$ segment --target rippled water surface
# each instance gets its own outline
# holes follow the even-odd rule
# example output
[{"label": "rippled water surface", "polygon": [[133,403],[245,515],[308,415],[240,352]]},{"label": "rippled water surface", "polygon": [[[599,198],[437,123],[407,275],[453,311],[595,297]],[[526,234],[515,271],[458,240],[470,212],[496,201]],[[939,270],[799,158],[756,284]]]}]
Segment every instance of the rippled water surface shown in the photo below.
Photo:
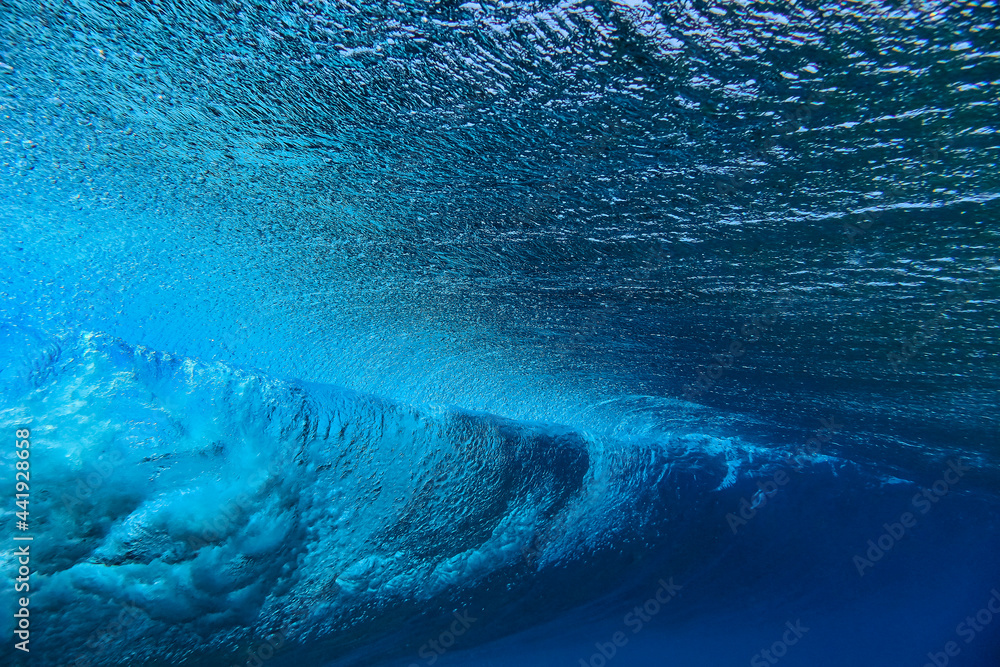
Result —
[{"label": "rippled water surface", "polygon": [[[659,576],[700,582],[614,659],[624,664],[744,665],[798,614],[818,628],[783,664],[918,665],[943,647],[964,615],[980,608],[1000,581],[995,555],[1000,473],[998,300],[1000,49],[996,0],[977,2],[377,2],[4,2],[0,1],[0,212],[3,428],[32,427],[39,482],[38,572],[38,664],[243,664],[259,640],[285,627],[288,639],[269,664],[432,664],[419,650],[465,608],[487,620],[434,660],[457,665],[514,664],[580,664],[622,625],[619,610],[656,592]],[[914,533],[911,554],[860,578],[852,560],[957,459],[971,466],[962,484]],[[141,609],[142,625],[95,654],[86,637],[126,604]],[[793,456],[807,472],[772,504],[754,493]],[[954,664],[993,665],[1000,639],[985,625]],[[60,496],[100,460],[116,469],[77,507]],[[743,541],[725,517],[747,497],[763,515]],[[227,526],[205,548],[190,540],[221,511]],[[292,527],[278,535],[261,528],[287,514]]]}]

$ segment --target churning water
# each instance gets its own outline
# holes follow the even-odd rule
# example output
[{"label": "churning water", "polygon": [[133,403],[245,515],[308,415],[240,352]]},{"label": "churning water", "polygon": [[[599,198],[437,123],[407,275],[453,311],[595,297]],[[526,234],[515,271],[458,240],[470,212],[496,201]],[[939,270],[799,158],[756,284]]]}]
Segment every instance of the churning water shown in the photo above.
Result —
[{"label": "churning water", "polygon": [[[811,2],[584,0],[553,2],[0,0],[0,342],[4,480],[0,632],[4,665],[447,666],[995,666],[1000,658],[1000,479],[998,298],[1000,59],[997,1]],[[15,474],[30,464],[30,484],[16,488]]]}]

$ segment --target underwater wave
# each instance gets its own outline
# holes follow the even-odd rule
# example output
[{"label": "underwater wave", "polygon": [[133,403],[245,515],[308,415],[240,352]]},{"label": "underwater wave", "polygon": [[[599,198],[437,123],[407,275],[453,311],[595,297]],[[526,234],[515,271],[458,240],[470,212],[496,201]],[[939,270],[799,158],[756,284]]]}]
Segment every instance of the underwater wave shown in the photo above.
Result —
[{"label": "underwater wave", "polygon": [[[992,0],[795,2],[608,0],[497,1],[205,0],[5,0],[0,3],[0,419],[9,431],[31,430],[31,567],[16,546],[0,550],[4,572],[30,571],[30,608],[13,585],[0,585],[0,635],[15,638],[31,609],[31,655],[5,644],[0,655],[17,665],[333,665],[494,667],[656,665],[995,665],[1000,645],[989,602],[997,584],[1000,371],[996,3]],[[25,466],[22,445],[0,450],[10,480]],[[20,506],[1,505],[15,533]]]},{"label": "underwater wave", "polygon": [[[47,619],[33,640],[32,665],[244,664],[246,648],[274,647],[273,664],[367,664],[429,650],[424,643],[461,619],[467,649],[557,619],[565,612],[627,596],[658,581],[682,615],[717,614],[732,603],[725,590],[752,595],[788,555],[790,532],[797,532],[797,567],[834,601],[839,581],[859,576],[851,553],[882,532],[878,518],[920,491],[918,485],[815,452],[779,452],[728,439],[681,431],[661,440],[611,440],[551,424],[521,422],[455,408],[415,407],[331,386],[277,380],[254,372],[129,346],[104,334],[82,334],[49,342],[9,367],[5,390],[19,405],[4,412],[5,426],[32,425],[32,473],[45,483],[36,503],[32,614]],[[837,517],[824,536],[805,536],[818,512]],[[973,512],[997,511],[979,498],[967,504]],[[960,478],[973,468],[958,462]],[[969,474],[963,492],[976,488]],[[804,594],[789,590],[786,603]],[[16,564],[4,553],[5,569]]]}]

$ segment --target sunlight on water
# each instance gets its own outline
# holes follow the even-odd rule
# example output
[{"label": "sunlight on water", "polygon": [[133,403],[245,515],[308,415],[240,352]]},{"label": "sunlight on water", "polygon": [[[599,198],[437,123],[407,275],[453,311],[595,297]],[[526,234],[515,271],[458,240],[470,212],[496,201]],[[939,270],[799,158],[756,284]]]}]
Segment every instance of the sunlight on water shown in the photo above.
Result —
[{"label": "sunlight on water", "polygon": [[[45,1],[0,5],[0,293],[0,422],[32,444],[0,451],[11,481],[32,451],[32,654],[4,645],[18,665],[321,665],[666,664],[899,664],[991,665],[1000,651],[996,625],[955,626],[987,604],[1000,579],[996,564],[1000,373],[998,328],[997,9],[995,0],[812,3],[608,1],[580,2]],[[673,576],[684,587],[636,632],[625,616]],[[5,587],[3,636],[17,636],[14,586]],[[15,547],[0,552],[5,572],[19,571]],[[21,521],[12,491],[5,518]],[[798,620],[812,629],[785,641]]]}]

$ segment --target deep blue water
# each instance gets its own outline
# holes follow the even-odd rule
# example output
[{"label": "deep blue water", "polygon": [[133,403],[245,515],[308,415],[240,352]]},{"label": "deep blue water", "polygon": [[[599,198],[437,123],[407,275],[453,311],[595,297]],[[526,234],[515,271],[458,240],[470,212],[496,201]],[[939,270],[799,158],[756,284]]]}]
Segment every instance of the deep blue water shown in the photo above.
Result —
[{"label": "deep blue water", "polygon": [[[997,2],[976,2],[383,2],[0,2],[0,422],[5,430],[0,663],[14,665],[393,666],[983,666],[1000,665],[1000,336]],[[30,653],[18,649],[18,554],[30,535]],[[15,475],[30,450],[30,529],[18,529]]]}]

